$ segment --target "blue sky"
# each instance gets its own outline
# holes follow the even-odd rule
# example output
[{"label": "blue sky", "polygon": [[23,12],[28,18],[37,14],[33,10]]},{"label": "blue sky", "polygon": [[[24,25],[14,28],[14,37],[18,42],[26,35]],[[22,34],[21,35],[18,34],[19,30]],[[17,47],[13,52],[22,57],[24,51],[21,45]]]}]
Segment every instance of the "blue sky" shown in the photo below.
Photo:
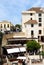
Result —
[{"label": "blue sky", "polygon": [[11,21],[13,24],[21,24],[21,15],[22,17],[21,12],[26,10],[32,7],[39,7],[37,6],[42,7],[44,7],[44,0],[0,0],[0,21],[5,20]]}]

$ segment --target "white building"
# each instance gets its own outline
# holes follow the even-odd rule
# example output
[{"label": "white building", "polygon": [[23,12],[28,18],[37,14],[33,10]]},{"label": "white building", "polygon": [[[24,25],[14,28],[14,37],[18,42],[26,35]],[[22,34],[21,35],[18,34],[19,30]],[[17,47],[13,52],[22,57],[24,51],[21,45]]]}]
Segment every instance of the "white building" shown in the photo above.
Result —
[{"label": "white building", "polygon": [[44,9],[39,7],[35,7],[31,8],[29,10],[25,11],[22,12],[22,30],[26,35],[26,37],[31,38],[33,37],[34,38],[38,40],[39,39],[40,41],[41,36],[44,36]]},{"label": "white building", "polygon": [[[43,46],[43,51],[44,51],[44,38],[43,37],[44,37],[44,9],[43,8],[39,8],[39,7],[38,8],[36,7],[36,8],[32,8],[26,11],[24,11],[22,12],[22,32],[13,32],[14,33],[8,34],[3,36],[2,46],[5,46],[5,48],[7,48],[7,46],[8,46],[8,48],[10,47],[10,48],[12,48],[12,44],[14,48],[13,49],[7,49],[7,51],[9,55],[10,53],[16,53],[16,52],[20,52],[20,53],[23,52],[24,53],[24,51],[27,51],[25,50],[26,47],[24,49],[23,48],[20,48],[19,47],[18,48],[17,47],[15,48],[14,45],[19,46],[21,47],[21,45],[20,44],[22,44],[23,46],[24,42],[26,42],[27,40],[33,39],[39,41],[41,45]],[[39,56],[33,56],[34,57],[30,56],[30,60],[31,58],[37,58],[38,60]],[[18,56],[18,58],[17,59],[19,59],[19,58],[21,59],[21,58],[23,58],[23,57],[20,57]],[[12,58],[14,58],[14,56],[12,56],[11,60],[12,60]],[[41,48],[40,51],[42,51],[42,47]],[[11,63],[13,63],[13,61]],[[6,45],[8,45],[6,46]],[[17,50],[15,51],[15,50]],[[22,51],[22,50],[24,50]],[[25,57],[24,58],[25,59]],[[5,26],[5,25],[4,25]],[[21,49],[21,50],[20,50]],[[19,51],[20,50],[20,51]],[[13,54],[14,55],[14,54]],[[10,55],[11,56],[11,55]],[[16,56],[15,56],[16,57]],[[28,57],[27,57],[28,58]],[[15,62],[14,62],[15,63]]]},{"label": "white building", "polygon": [[10,27],[14,24],[11,24],[11,22],[4,20],[1,22],[0,23],[0,31],[4,32],[5,31],[10,31]]}]

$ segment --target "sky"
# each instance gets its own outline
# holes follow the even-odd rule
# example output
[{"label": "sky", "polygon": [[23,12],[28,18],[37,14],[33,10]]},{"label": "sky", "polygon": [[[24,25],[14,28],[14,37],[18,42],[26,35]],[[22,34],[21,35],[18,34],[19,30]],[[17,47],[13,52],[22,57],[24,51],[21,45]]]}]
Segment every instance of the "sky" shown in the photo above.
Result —
[{"label": "sky", "polygon": [[21,24],[22,14],[21,15],[22,11],[25,11],[33,7],[44,7],[44,0],[0,0],[0,21],[5,20],[7,20],[11,22],[15,25],[16,24]]}]

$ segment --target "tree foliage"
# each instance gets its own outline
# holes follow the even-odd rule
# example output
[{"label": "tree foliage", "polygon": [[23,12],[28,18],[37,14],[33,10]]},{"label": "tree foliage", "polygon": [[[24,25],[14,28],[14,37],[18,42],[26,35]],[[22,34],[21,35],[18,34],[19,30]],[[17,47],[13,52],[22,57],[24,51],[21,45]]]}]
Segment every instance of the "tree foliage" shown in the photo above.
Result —
[{"label": "tree foliage", "polygon": [[15,26],[16,32],[18,30],[20,33],[21,29],[21,25],[20,24],[16,24]]},{"label": "tree foliage", "polygon": [[27,46],[27,50],[31,52],[34,52],[39,50],[41,46],[41,45],[34,40],[29,40],[31,41],[27,41],[26,46]]},{"label": "tree foliage", "polygon": [[11,31],[15,31],[15,26],[11,26],[10,29]]},{"label": "tree foliage", "polygon": [[16,26],[11,26],[10,30],[11,28],[11,31],[15,31],[15,32],[19,31],[20,33],[21,29],[21,25],[19,24],[14,25]]},{"label": "tree foliage", "polygon": [[15,27],[21,28],[21,25],[20,24],[16,24]]},{"label": "tree foliage", "polygon": [[44,57],[44,51],[40,51],[42,52],[38,53]]}]

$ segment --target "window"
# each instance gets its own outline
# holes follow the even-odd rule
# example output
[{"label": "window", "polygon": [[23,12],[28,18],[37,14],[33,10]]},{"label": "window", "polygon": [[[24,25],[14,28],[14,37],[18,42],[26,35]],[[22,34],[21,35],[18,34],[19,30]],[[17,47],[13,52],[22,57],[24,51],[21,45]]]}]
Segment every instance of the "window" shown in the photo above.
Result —
[{"label": "window", "polygon": [[9,28],[9,24],[7,24],[8,29]]},{"label": "window", "polygon": [[4,24],[4,28],[6,28],[6,24]]},{"label": "window", "polygon": [[31,34],[32,36],[34,33],[32,29]]},{"label": "window", "polygon": [[40,24],[39,22],[39,26],[42,26],[41,22]]},{"label": "window", "polygon": [[41,41],[41,36],[38,36],[38,41]]},{"label": "window", "polygon": [[2,32],[2,29],[1,30]]},{"label": "window", "polygon": [[39,18],[39,22],[41,22],[41,18]]},{"label": "window", "polygon": [[41,41],[44,42],[44,36],[41,36]]},{"label": "window", "polygon": [[39,30],[39,34],[41,34],[41,30]]},{"label": "window", "polygon": [[41,36],[38,36],[38,40],[40,37]]},{"label": "window", "polygon": [[31,28],[32,27],[35,25],[31,24]]},{"label": "window", "polygon": [[30,13],[31,16],[34,14]]},{"label": "window", "polygon": [[41,13],[39,13],[38,16],[41,16]]},{"label": "window", "polygon": [[31,19],[32,21],[32,18]]},{"label": "window", "polygon": [[1,23],[1,27],[2,29],[2,25]]}]

